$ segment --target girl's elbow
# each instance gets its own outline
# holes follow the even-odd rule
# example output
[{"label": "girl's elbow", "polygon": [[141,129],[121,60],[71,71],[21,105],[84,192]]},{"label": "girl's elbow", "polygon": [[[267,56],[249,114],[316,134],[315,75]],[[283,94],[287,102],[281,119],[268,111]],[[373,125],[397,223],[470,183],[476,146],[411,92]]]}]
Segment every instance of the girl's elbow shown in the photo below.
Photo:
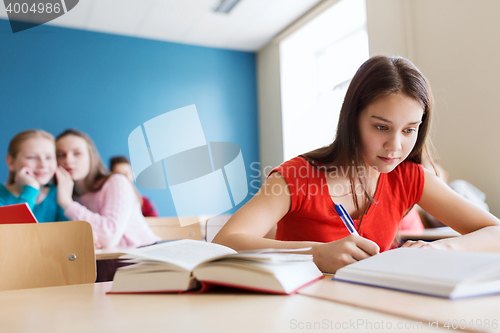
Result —
[{"label": "girl's elbow", "polygon": [[222,229],[220,232],[215,235],[211,242],[214,243],[229,247],[233,249],[238,250],[237,244],[239,243],[234,234],[226,232]]},{"label": "girl's elbow", "polygon": [[[222,232],[222,235],[219,231],[219,233],[215,235],[211,241],[213,243],[219,244],[221,245],[228,246],[226,239],[227,238]],[[209,239],[208,241],[210,241]]]},{"label": "girl's elbow", "polygon": [[97,238],[99,243],[100,244],[102,248],[110,248],[117,247],[120,242],[121,238],[122,240],[123,235],[106,233],[107,234],[99,234]]}]

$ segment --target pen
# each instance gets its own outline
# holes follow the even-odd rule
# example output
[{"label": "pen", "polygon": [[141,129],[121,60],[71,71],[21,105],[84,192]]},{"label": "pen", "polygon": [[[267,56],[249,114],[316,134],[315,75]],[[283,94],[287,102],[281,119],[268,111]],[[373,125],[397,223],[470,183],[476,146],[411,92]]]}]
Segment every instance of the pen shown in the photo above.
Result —
[{"label": "pen", "polygon": [[337,204],[339,205],[335,205],[335,209],[343,223],[351,234],[359,235],[355,228],[354,223],[352,219],[341,204]]}]

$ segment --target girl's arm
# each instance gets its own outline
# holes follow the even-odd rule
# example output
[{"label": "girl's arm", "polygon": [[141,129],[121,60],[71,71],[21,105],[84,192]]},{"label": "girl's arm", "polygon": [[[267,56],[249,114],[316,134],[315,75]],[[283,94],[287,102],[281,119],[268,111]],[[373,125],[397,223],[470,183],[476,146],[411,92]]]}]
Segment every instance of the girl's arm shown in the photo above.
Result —
[{"label": "girl's arm", "polygon": [[8,204],[12,204],[27,203],[33,211],[36,204],[36,201],[41,192],[40,184],[35,179],[32,171],[27,167],[22,167],[16,174],[14,181],[16,185],[19,192],[19,196],[13,201],[3,203],[3,205]]},{"label": "girl's arm", "polygon": [[24,185],[20,194],[15,203],[27,203],[30,207],[32,211],[36,205],[36,201],[41,191],[40,190],[35,188],[30,185]]},{"label": "girl's arm", "polygon": [[240,209],[236,212],[214,238],[213,242],[228,246],[238,251],[267,248],[292,249],[311,247],[311,251],[299,253],[308,253],[313,255],[314,261],[321,271],[328,272],[334,272],[339,268],[351,263],[368,257],[379,252],[379,248],[376,243],[361,237],[351,235],[340,240],[328,243],[284,241],[263,238],[289,210],[291,205],[291,200],[286,181],[277,171],[269,177],[256,195]]},{"label": "girl's arm", "polygon": [[488,212],[478,207],[455,192],[436,176],[431,172],[425,169],[425,182],[422,197],[418,205],[440,221],[449,226],[464,236],[453,238],[445,239],[433,242],[408,242],[403,245],[405,247],[423,247],[460,250],[465,251],[500,251],[500,220]]},{"label": "girl's arm", "polygon": [[96,195],[96,200],[102,200],[96,204],[99,208],[99,212],[94,212],[75,201],[65,208],[65,215],[72,220],[82,220],[90,223],[94,232],[96,244],[100,244],[100,247],[106,248],[118,246],[124,235],[127,229],[133,209],[139,209],[139,204],[131,183],[123,175],[112,175],[106,182]]}]

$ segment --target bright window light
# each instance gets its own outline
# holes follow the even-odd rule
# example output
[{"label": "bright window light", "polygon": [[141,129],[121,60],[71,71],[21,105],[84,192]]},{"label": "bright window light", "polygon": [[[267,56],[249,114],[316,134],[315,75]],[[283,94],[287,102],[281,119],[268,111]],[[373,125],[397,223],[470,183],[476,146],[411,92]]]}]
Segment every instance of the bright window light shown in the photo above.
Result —
[{"label": "bright window light", "polygon": [[366,28],[366,9],[364,0],[342,0],[285,39],[280,44],[280,48],[283,136],[284,159],[287,160],[301,154],[329,144],[333,141],[340,111],[344,96],[351,79],[361,64],[369,58],[368,39]]}]

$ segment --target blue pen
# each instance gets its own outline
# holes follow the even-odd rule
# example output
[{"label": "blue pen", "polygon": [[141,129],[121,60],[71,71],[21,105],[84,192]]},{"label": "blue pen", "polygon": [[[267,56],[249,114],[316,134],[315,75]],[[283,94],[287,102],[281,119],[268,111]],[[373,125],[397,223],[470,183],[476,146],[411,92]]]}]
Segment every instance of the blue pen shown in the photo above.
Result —
[{"label": "blue pen", "polygon": [[335,205],[335,209],[342,221],[345,225],[348,230],[351,234],[359,235],[355,228],[354,223],[352,219],[341,204],[337,204],[339,205]]},{"label": "blue pen", "polygon": [[343,212],[345,217],[349,220],[350,223],[353,227],[355,230],[355,226],[354,222],[343,206],[341,204],[339,205]]}]

